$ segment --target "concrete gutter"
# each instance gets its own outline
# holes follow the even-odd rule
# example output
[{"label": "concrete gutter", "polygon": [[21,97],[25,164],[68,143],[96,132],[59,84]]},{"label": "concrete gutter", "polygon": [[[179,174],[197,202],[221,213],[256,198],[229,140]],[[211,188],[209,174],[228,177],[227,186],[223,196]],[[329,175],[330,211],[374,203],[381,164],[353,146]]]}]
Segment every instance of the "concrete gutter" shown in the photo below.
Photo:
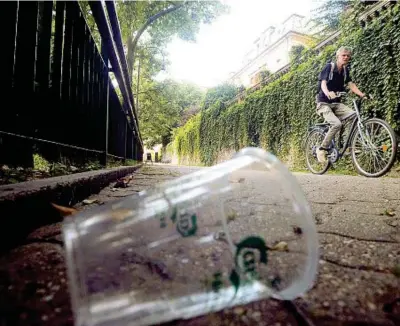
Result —
[{"label": "concrete gutter", "polygon": [[0,253],[15,246],[31,232],[35,229],[44,225],[57,222],[62,220],[60,214],[52,207],[51,203],[66,206],[72,206],[93,194],[98,192],[102,189],[118,179],[133,172],[143,165],[139,164],[134,166],[113,168],[80,173],[64,176],[50,178],[0,186]]}]

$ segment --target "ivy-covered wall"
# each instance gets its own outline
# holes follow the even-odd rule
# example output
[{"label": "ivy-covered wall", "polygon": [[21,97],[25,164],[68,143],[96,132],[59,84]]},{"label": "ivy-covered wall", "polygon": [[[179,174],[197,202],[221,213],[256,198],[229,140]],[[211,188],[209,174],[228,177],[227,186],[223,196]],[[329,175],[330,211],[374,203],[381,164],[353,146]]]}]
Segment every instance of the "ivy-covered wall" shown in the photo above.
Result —
[{"label": "ivy-covered wall", "polygon": [[321,120],[315,113],[315,98],[318,74],[327,62],[334,60],[336,48],[343,45],[350,46],[354,49],[351,65],[352,78],[362,91],[373,95],[375,100],[364,103],[363,114],[369,116],[377,116],[387,120],[399,133],[400,121],[399,106],[400,88],[400,5],[396,4],[388,10],[387,14],[375,19],[364,28],[360,26],[358,18],[361,9],[357,8],[343,20],[341,38],[333,45],[327,47],[317,55],[312,49],[305,52],[300,64],[293,63],[290,71],[285,75],[246,97],[243,102],[226,108],[219,102],[195,116],[185,125],[174,132],[173,147],[181,163],[212,165],[221,160],[221,153],[234,152],[245,146],[260,146],[272,152],[291,167],[301,168],[305,167],[302,145],[309,125]]}]

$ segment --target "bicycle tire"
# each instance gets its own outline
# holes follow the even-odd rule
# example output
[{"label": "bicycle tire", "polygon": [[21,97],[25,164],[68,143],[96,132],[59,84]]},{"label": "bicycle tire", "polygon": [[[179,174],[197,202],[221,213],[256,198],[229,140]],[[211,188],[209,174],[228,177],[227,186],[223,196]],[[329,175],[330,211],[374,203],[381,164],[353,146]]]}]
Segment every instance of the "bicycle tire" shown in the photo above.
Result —
[{"label": "bicycle tire", "polygon": [[372,173],[365,171],[357,160],[356,153],[356,144],[357,136],[359,132],[358,128],[354,134],[351,141],[351,155],[353,164],[358,173],[364,176],[369,177],[380,177],[384,175],[389,172],[392,167],[395,163],[398,145],[397,138],[396,134],[391,126],[385,121],[381,119],[376,118],[372,118],[363,122],[364,125],[366,125],[374,123],[379,124],[385,128],[388,132],[391,139],[392,145],[391,149],[392,151],[391,156],[388,162],[385,167],[378,171],[379,172]]},{"label": "bicycle tire", "polygon": [[[320,136],[319,139],[319,144],[324,139],[325,135],[325,133],[320,128],[316,128],[312,130],[311,130],[307,137],[306,141],[305,142],[305,146],[304,151],[305,149],[306,163],[307,167],[310,172],[314,174],[321,175],[325,173],[329,168],[331,165],[331,163],[328,159],[327,162],[322,165],[321,163],[317,163],[323,168],[319,170],[314,169],[309,159],[309,155],[308,155],[307,151],[311,149],[316,144],[310,144],[311,139],[315,136]],[[318,162],[316,158],[314,160]]]}]

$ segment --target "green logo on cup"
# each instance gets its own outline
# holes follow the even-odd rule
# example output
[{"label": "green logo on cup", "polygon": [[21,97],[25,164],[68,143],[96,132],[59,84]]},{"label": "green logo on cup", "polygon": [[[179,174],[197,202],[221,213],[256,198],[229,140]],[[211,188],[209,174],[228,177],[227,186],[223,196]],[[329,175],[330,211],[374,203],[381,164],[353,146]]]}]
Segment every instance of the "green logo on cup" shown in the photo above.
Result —
[{"label": "green logo on cup", "polygon": [[178,219],[177,222],[176,228],[179,233],[184,237],[192,236],[196,234],[197,230],[197,216],[194,214],[192,214],[185,212],[181,214],[180,214]]},{"label": "green logo on cup", "polygon": [[[187,237],[195,235],[197,231],[197,218],[196,214],[192,213],[184,212],[178,212],[177,208],[174,207],[170,217],[172,223],[176,224],[176,229],[183,237]],[[160,228],[167,228],[167,219],[165,213],[156,215],[160,222]]]},{"label": "green logo on cup", "polygon": [[[261,263],[267,265],[268,259],[267,253],[268,249],[263,238],[252,236],[243,240],[236,245],[235,266],[247,276],[249,280],[258,278],[256,255],[255,256],[254,250],[258,251],[260,256],[259,261]],[[230,281],[235,289],[235,294],[236,294],[240,285],[240,276],[234,268],[230,275]]]}]

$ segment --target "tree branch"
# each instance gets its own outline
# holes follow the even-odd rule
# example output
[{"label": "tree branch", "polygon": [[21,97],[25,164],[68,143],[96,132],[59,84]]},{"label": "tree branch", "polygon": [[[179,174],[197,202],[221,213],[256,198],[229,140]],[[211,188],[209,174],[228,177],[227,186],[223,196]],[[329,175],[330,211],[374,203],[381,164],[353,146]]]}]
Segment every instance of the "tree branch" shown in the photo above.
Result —
[{"label": "tree branch", "polygon": [[146,22],[144,24],[138,31],[133,40],[131,36],[129,37],[128,42],[128,58],[127,62],[128,66],[128,70],[131,78],[132,78],[133,66],[135,57],[135,53],[138,41],[141,36],[148,26],[150,25],[156,20],[161,17],[166,15],[171,12],[175,11],[180,8],[186,3],[184,1],[184,3],[167,8],[148,18]]}]

